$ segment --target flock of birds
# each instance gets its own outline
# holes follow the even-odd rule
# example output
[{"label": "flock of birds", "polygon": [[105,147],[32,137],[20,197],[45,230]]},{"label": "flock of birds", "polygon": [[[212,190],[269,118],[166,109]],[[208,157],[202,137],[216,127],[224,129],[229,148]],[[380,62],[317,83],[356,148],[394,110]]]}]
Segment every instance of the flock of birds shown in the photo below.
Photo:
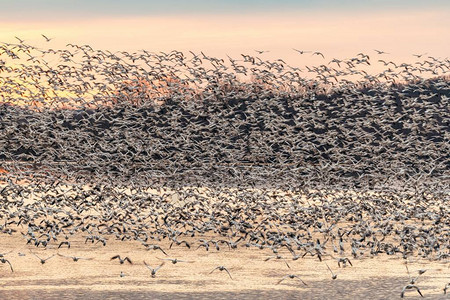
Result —
[{"label": "flock of birds", "polygon": [[[70,248],[73,239],[82,235],[86,245],[94,244],[107,245],[110,239],[138,242],[143,248],[165,254],[172,246],[191,251],[249,248],[270,253],[264,261],[281,260],[289,270],[289,261],[311,257],[326,265],[334,281],[338,277],[327,262],[331,258],[341,267],[352,266],[356,259],[381,255],[448,261],[450,254],[449,168],[450,164],[450,101],[449,60],[418,54],[424,60],[411,64],[387,61],[385,52],[378,50],[372,55],[361,53],[350,59],[334,59],[319,66],[291,67],[282,60],[268,61],[246,53],[239,59],[220,59],[192,52],[187,55],[178,51],[163,53],[94,50],[88,45],[69,44],[62,50],[36,48],[20,40],[18,44],[4,43],[0,46],[0,209],[1,233],[8,235],[21,234],[28,245],[39,248]],[[420,269],[417,277],[410,277],[401,294],[414,289],[422,296],[417,280],[425,271]],[[168,261],[174,264],[183,260],[167,258],[155,269],[143,262],[153,276]],[[382,73],[370,74],[365,68],[378,63],[387,67]],[[281,278],[278,283],[291,279],[307,284],[299,275],[290,273]],[[232,279],[230,270],[221,264],[210,272],[223,271]],[[301,55],[309,53],[325,60],[325,54],[294,49]],[[115,255],[110,259],[132,264],[131,258]],[[0,262],[14,269],[6,253],[2,253]],[[32,252],[43,264],[55,254],[44,259]],[[84,257],[65,256],[76,262]],[[261,56],[267,51],[255,50]]]}]

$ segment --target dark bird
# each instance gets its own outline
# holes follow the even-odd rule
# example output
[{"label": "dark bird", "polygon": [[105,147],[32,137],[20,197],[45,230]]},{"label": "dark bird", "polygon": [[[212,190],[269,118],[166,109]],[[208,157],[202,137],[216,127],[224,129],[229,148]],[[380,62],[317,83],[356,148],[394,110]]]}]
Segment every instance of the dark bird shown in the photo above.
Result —
[{"label": "dark bird", "polygon": [[116,255],[112,257],[111,258],[110,260],[118,259],[120,263],[120,264],[124,264],[125,260],[126,261],[131,264],[133,264],[131,260],[127,257],[126,257],[122,259],[120,256],[121,255]]},{"label": "dark bird", "polygon": [[71,248],[69,247],[71,246],[69,241],[64,241],[60,243],[58,247],[58,249],[62,247],[60,246],[67,245],[67,248]]}]

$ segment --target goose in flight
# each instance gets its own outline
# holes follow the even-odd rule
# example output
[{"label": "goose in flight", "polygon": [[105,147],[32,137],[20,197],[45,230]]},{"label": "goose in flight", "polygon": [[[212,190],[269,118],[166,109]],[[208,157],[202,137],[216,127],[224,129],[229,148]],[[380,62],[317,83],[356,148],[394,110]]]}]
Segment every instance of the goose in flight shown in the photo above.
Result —
[{"label": "goose in flight", "polygon": [[177,264],[179,262],[193,262],[191,261],[180,260],[176,258],[175,259],[167,258],[165,259],[157,258],[164,261],[169,261],[173,264]]},{"label": "goose in flight", "polygon": [[292,48],[292,49],[300,54],[309,53],[313,51],[311,51],[300,50],[293,48]]},{"label": "goose in flight", "polygon": [[16,36],[14,37],[22,44],[26,41],[24,40],[23,40],[20,38]]},{"label": "goose in flight", "polygon": [[75,262],[76,262],[80,260],[92,260],[92,258],[86,258],[74,256],[66,256],[58,253],[59,256],[69,258],[73,260]]},{"label": "goose in flight", "polygon": [[53,38],[49,38],[43,34],[40,35],[45,38],[46,42],[50,42]]},{"label": "goose in flight", "polygon": [[390,54],[386,52],[379,50],[375,49],[373,50],[377,52],[377,54]]},{"label": "goose in flight", "polygon": [[287,278],[293,279],[296,278],[300,281],[306,286],[308,285],[297,275],[291,274],[287,274],[289,275],[284,276],[282,279],[277,282],[277,286],[279,284]]},{"label": "goose in flight", "polygon": [[340,269],[341,266],[341,262],[343,266],[345,268],[347,265],[348,262],[350,266],[353,266],[351,262],[348,258],[344,257],[346,258],[339,258],[338,261],[338,265]]},{"label": "goose in flight", "polygon": [[111,258],[110,260],[118,259],[120,263],[120,264],[124,264],[125,260],[126,261],[131,264],[133,264],[131,260],[127,257],[126,257],[122,259],[120,256],[121,255],[116,255],[112,257]]},{"label": "goose in flight", "polygon": [[226,271],[230,278],[231,280],[232,278],[232,277],[230,273],[226,267],[222,266],[219,266],[215,268],[208,274],[212,274],[215,270],[219,269],[217,270],[221,271]]},{"label": "goose in flight", "polygon": [[319,55],[323,57],[324,58],[325,58],[323,54],[320,52],[315,52],[311,55],[313,56],[314,55],[318,55],[319,57]]},{"label": "goose in flight", "polygon": [[156,275],[156,273],[165,263],[166,262],[161,263],[158,267],[154,268],[150,267],[145,261],[143,261],[145,265],[151,272],[151,276],[153,279]]},{"label": "goose in flight", "polygon": [[44,259],[40,257],[36,254],[30,251],[31,253],[39,259],[41,264],[45,264],[46,262],[47,261],[55,256],[55,254],[51,255],[51,256]]},{"label": "goose in flight", "polygon": [[427,54],[428,53],[424,53],[422,54],[414,54],[412,55],[418,58],[421,58],[422,56]]}]

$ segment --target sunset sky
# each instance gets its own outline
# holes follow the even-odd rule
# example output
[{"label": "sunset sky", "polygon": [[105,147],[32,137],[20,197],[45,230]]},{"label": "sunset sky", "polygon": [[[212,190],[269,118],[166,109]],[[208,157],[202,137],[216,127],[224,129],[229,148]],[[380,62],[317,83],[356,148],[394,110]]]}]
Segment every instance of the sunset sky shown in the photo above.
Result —
[{"label": "sunset sky", "polygon": [[[320,62],[321,57],[306,55],[301,56],[291,49],[322,51],[327,59],[351,57],[360,51],[375,55],[374,49],[380,49],[390,53],[390,59],[407,61],[414,59],[412,53],[425,53],[442,58],[448,57],[450,53],[450,1],[386,0],[353,1],[299,0],[234,0],[230,1],[196,0],[187,1],[91,0],[64,1],[52,0],[18,0],[12,1],[0,0],[0,42],[16,42],[15,35],[38,47],[63,48],[68,43],[88,44],[96,48],[133,51],[143,49],[151,51],[190,50],[203,52],[223,58],[226,54],[237,57],[242,53],[256,54],[255,49],[271,51],[260,56],[269,59],[282,58],[294,65],[305,61]],[[47,43],[40,34],[44,34],[54,39]]]}]

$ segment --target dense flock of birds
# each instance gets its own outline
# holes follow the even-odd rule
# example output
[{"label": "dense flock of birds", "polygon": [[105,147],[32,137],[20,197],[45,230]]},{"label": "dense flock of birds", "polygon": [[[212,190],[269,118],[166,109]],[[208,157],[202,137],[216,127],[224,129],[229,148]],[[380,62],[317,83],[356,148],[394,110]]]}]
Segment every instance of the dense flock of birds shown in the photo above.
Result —
[{"label": "dense flock of birds", "polygon": [[[138,241],[145,249],[165,254],[172,246],[191,251],[249,248],[270,253],[266,260],[282,260],[289,270],[289,261],[311,256],[327,266],[333,280],[338,276],[326,261],[335,259],[338,267],[351,267],[355,259],[385,255],[447,261],[450,255],[449,157],[450,149],[450,101],[449,60],[420,54],[414,64],[388,62],[386,53],[378,50],[372,55],[361,53],[352,58],[326,61],[324,53],[294,49],[300,56],[315,55],[324,58],[324,64],[315,67],[293,68],[282,60],[268,61],[252,54],[242,54],[240,59],[219,59],[200,53],[113,52],[93,49],[88,45],[69,44],[62,50],[36,48],[19,39],[17,44],[4,43],[0,46],[0,230],[5,235],[21,234],[27,244],[40,248],[71,248],[71,240],[82,235],[86,244],[107,244],[110,239]],[[416,280],[426,271],[418,270],[419,274],[407,282],[400,294],[413,289],[423,296]],[[385,71],[371,75],[364,68],[383,63]],[[299,275],[291,273],[281,278],[278,283],[292,278],[307,286]],[[13,268],[7,253],[2,253],[0,262]],[[132,264],[131,258],[115,255],[112,259]],[[217,266],[213,271],[225,271],[232,280],[232,273],[224,266]],[[153,277],[164,262],[154,269],[144,262]],[[44,259],[32,252],[43,264],[56,253]],[[165,258],[174,264],[181,260]],[[76,261],[85,258],[66,256]]]}]

